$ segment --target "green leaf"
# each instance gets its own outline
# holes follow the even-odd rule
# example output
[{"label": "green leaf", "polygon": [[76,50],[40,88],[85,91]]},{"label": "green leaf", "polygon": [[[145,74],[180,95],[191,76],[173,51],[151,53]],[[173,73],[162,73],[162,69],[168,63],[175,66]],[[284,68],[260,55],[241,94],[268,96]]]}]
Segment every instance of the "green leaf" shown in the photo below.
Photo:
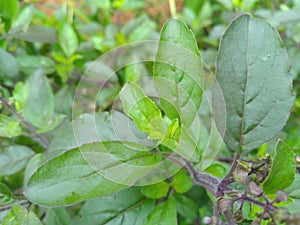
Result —
[{"label": "green leaf", "polygon": [[25,194],[29,200],[39,205],[52,206],[58,206],[67,205],[93,198],[110,194],[125,187],[105,179],[100,175],[87,163],[79,149],[74,149],[64,153],[61,155],[48,161],[40,167],[33,173],[32,177],[28,179],[28,184],[25,188]]},{"label": "green leaf", "polygon": [[[148,148],[140,144],[135,143],[131,142],[109,141],[100,142],[84,145],[79,148],[83,156],[92,168],[97,171],[106,178],[117,183],[131,186],[135,184],[140,185],[144,182],[149,183],[149,178],[154,179],[154,175],[150,173],[155,169],[156,169],[161,161],[162,157],[161,153],[154,153]],[[148,174],[151,177],[147,177]]]},{"label": "green leaf", "polygon": [[25,167],[29,159],[33,156],[34,152],[29,148],[27,146],[17,145],[12,145],[4,149],[0,149],[0,176],[9,175],[13,174],[19,171]]},{"label": "green leaf", "polygon": [[88,199],[110,194],[125,187],[123,184],[132,185],[136,183],[139,179],[143,178],[156,167],[156,165],[161,159],[161,155],[152,153],[145,147],[136,143],[112,141],[102,142],[87,144],[75,149],[66,152],[48,161],[39,168],[37,170],[28,181],[28,185],[26,189],[26,195],[31,201],[41,205],[52,206],[65,205],[74,203]]},{"label": "green leaf", "polygon": [[172,137],[172,139],[167,137],[160,141],[160,144],[178,153],[187,159],[197,162],[199,161],[201,156],[199,150],[197,146],[197,143],[194,138],[188,130],[183,126],[176,131],[176,135]]},{"label": "green leaf", "polygon": [[28,96],[29,92],[29,85],[28,83],[18,82],[15,86],[13,92],[13,97],[16,101],[15,102],[15,107],[18,112],[22,113],[23,107]]},{"label": "green leaf", "polygon": [[1,114],[0,117],[0,136],[5,137],[9,137],[9,138],[21,135],[22,134],[22,130],[19,124],[19,122],[5,115]]},{"label": "green leaf", "polygon": [[184,193],[188,191],[193,185],[193,180],[188,176],[186,174],[184,170],[180,170],[179,172],[174,175],[173,182],[174,189],[179,193]]},{"label": "green leaf", "polygon": [[[0,183],[0,204],[3,205],[8,203],[12,201],[12,194],[11,190],[5,185],[6,184]],[[1,223],[1,219],[0,221]]]},{"label": "green leaf", "polygon": [[72,56],[76,51],[78,47],[78,40],[77,35],[74,29],[71,24],[67,23],[64,23],[60,28],[58,32],[58,37],[59,43],[65,54],[68,57]]},{"label": "green leaf", "polygon": [[52,123],[54,107],[54,98],[50,84],[48,79],[44,75],[42,70],[38,70],[28,78],[29,87],[29,94],[27,99],[24,105],[24,116],[26,120],[34,126],[39,128],[44,126],[48,126],[50,122]]},{"label": "green leaf", "polygon": [[164,225],[177,225],[177,215],[174,200],[173,198],[168,199],[168,200],[161,203],[157,205],[149,215],[143,224],[144,225],[151,225],[155,224]]},{"label": "green leaf", "polygon": [[55,112],[67,115],[71,115],[72,111],[72,109],[74,93],[71,88],[66,87],[62,87],[58,92],[57,91],[54,98],[55,100]]},{"label": "green leaf", "polygon": [[133,83],[127,83],[122,89],[119,95],[123,105],[125,111],[135,122],[140,130],[148,133],[150,138],[161,138],[165,135],[162,132],[162,117],[161,112],[154,102],[149,98],[147,97],[139,86]]},{"label": "green leaf", "polygon": [[213,175],[219,178],[220,178],[224,177],[226,172],[226,168],[222,165],[217,163],[212,163],[214,164],[209,165],[204,171]]},{"label": "green leaf", "polygon": [[38,218],[33,212],[29,212],[25,209],[18,205],[13,205],[10,212],[9,212],[3,220],[2,223],[2,225],[25,225],[29,224],[32,225],[42,225],[41,221]]},{"label": "green leaf", "polygon": [[0,17],[4,23],[5,24],[5,28],[7,31],[10,27],[13,20],[17,14],[18,12],[19,5],[19,1],[17,0],[5,1],[7,0],[0,0]]},{"label": "green leaf", "polygon": [[62,207],[60,208],[51,208],[47,210],[45,218],[45,224],[48,225],[70,225],[71,223],[71,218],[69,214],[66,209],[67,208]]},{"label": "green leaf", "polygon": [[40,68],[43,68],[45,74],[50,74],[54,72],[55,72],[55,63],[49,58],[45,56],[39,56],[27,55],[17,56],[17,60],[20,70],[24,73],[28,75],[30,75]]},{"label": "green leaf", "polygon": [[184,195],[175,194],[174,197],[176,209],[180,215],[192,221],[191,222],[191,223],[198,217],[198,213],[199,209],[198,205],[191,199],[188,197]]},{"label": "green leaf", "polygon": [[12,27],[15,28],[22,27],[22,30],[25,31],[27,30],[30,24],[34,14],[34,10],[35,10],[34,4],[30,4],[32,5],[25,6],[14,22],[13,21]]},{"label": "green leaf", "polygon": [[17,30],[12,32],[11,33],[12,36],[18,39],[23,40],[30,42],[48,43],[52,44],[57,42],[57,36],[56,32],[57,32],[55,28],[51,27],[36,25],[32,25],[25,31],[22,29]]},{"label": "green leaf", "polygon": [[155,85],[159,95],[162,107],[167,116],[172,120],[178,118],[181,120],[179,121],[188,128],[194,120],[197,114],[202,98],[202,92],[204,76],[202,67],[200,54],[193,34],[189,29],[184,22],[183,22],[172,19],[166,22],[163,27],[160,34],[160,40],[154,66]]},{"label": "green leaf", "polygon": [[1,48],[0,49],[0,81],[1,79],[2,78],[6,78],[15,79],[18,77],[19,73],[19,68],[16,60],[15,57]]},{"label": "green leaf", "polygon": [[165,182],[159,182],[161,183],[156,183],[151,185],[145,186],[142,188],[141,192],[147,197],[153,199],[159,199],[163,197],[166,197],[169,190],[169,184]]},{"label": "green leaf", "polygon": [[271,171],[270,171],[268,176],[264,182],[262,187],[265,193],[274,193],[278,191],[278,190],[282,190],[288,187],[293,183],[296,167],[294,163],[294,155],[288,145],[281,141],[279,141],[276,147],[276,155],[272,165]]},{"label": "green leaf", "polygon": [[129,188],[131,189],[126,189],[111,195],[88,201],[84,204],[79,213],[78,217],[73,221],[72,225],[104,225],[102,224],[111,225],[140,225],[147,216],[154,206],[154,201],[150,199],[145,198],[140,192],[138,188]]},{"label": "green leaf", "polygon": [[[213,99],[215,111],[216,123],[221,134],[225,132],[224,140],[229,148],[237,152],[245,151],[254,149],[272,138],[280,131],[287,121],[294,99],[292,91],[292,77],[289,73],[288,60],[288,56],[278,33],[271,25],[264,21],[252,18],[248,15],[242,15],[232,22],[225,33],[220,44],[217,60],[216,82],[214,90],[214,95]],[[218,92],[218,84],[220,88],[220,92]],[[225,103],[224,109],[221,107]],[[225,102],[222,102],[223,97]]]}]

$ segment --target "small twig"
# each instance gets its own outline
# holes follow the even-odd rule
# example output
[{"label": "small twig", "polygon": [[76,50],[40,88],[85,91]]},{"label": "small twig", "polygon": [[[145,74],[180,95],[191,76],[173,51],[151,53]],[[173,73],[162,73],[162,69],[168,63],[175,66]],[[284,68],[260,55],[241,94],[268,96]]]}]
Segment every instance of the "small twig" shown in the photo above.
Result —
[{"label": "small twig", "polygon": [[50,144],[49,143],[48,141],[44,139],[41,135],[37,133],[33,127],[25,120],[23,116],[16,111],[8,102],[6,99],[0,96],[0,100],[4,106],[6,106],[10,112],[19,118],[23,124],[27,129],[30,133],[30,136],[35,139],[46,149],[48,148]]},{"label": "small twig", "polygon": [[25,201],[15,202],[13,204],[2,206],[0,206],[0,212],[7,211],[5,210],[9,210],[13,207],[12,206],[17,204],[19,205],[23,205],[21,206],[29,204],[30,206],[31,202],[27,200],[23,200]]},{"label": "small twig", "polygon": [[235,170],[238,165],[238,159],[240,158],[240,154],[236,153],[234,158],[232,166],[230,170],[223,180],[220,183],[218,187],[217,192],[215,197],[219,197],[224,196],[224,191],[227,186],[231,183],[234,182],[234,179],[231,178]]},{"label": "small twig", "polygon": [[229,225],[235,225],[235,220],[230,213],[230,211],[229,210],[225,210],[224,214],[226,218],[229,223]]},{"label": "small twig", "polygon": [[254,204],[259,206],[263,208],[266,208],[271,211],[276,211],[277,207],[276,207],[269,203],[264,203],[259,201],[255,199],[253,199],[247,196],[243,196],[233,199],[234,203],[235,201],[239,201],[242,200],[247,201]]},{"label": "small twig", "polygon": [[[216,194],[217,188],[219,184],[219,180],[216,178],[206,173],[196,171],[194,167],[191,162],[187,160],[180,156],[177,156],[177,157],[168,153],[163,153],[166,157],[175,163],[189,172],[192,176],[193,180],[196,185],[199,185],[204,187],[215,196]],[[180,161],[181,160],[185,161],[184,162],[184,163]]]}]

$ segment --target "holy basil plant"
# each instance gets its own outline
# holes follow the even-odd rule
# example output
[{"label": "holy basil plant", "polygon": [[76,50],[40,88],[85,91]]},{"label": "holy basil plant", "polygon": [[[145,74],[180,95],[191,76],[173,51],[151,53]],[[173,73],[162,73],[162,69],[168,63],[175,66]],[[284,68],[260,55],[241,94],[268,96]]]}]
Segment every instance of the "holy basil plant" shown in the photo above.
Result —
[{"label": "holy basil plant", "polygon": [[[286,51],[278,33],[271,25],[264,21],[247,15],[242,15],[231,22],[220,42],[216,65],[215,80],[211,88],[203,69],[202,61],[194,35],[184,22],[173,19],[167,21],[161,30],[153,69],[152,96],[148,95],[149,91],[139,82],[132,81],[123,85],[117,101],[123,105],[123,112],[117,111],[80,115],[72,122],[67,121],[59,127],[51,142],[46,155],[40,154],[32,158],[26,167],[24,184],[25,195],[31,203],[44,207],[62,207],[85,201],[73,221],[65,210],[48,209],[45,219],[50,221],[54,214],[67,222],[62,224],[127,224],[146,225],[154,224],[177,225],[180,218],[185,218],[185,224],[193,224],[200,220],[207,224],[234,224],[243,222],[257,224],[263,220],[281,223],[288,223],[292,217],[288,208],[280,208],[285,204],[291,204],[284,189],[293,187],[295,169],[294,154],[286,143],[278,140],[277,135],[285,125],[293,104],[292,77],[289,73],[288,59]],[[28,98],[24,105],[25,119],[34,126],[40,129],[49,120],[52,124],[55,117],[53,113],[54,101],[51,88],[39,71],[30,79],[29,85],[36,83],[43,87],[42,94],[36,95],[39,90],[30,89]],[[209,130],[214,128],[215,124],[230,154],[235,155],[231,169],[216,161],[207,165],[213,146],[205,146],[209,138]],[[0,122],[12,124],[5,130],[0,130],[1,135],[14,136],[21,132],[20,125],[4,115]],[[31,114],[31,109],[44,95],[49,97],[43,115]],[[210,123],[201,118],[201,110],[205,93],[206,105],[211,106],[214,121]],[[279,142],[268,151],[272,156],[262,153],[260,158],[254,158],[252,152],[263,151],[263,144],[272,139]],[[208,202],[206,192],[213,201],[214,213],[202,210],[196,198],[201,198]],[[16,206],[4,221],[18,220],[13,211],[20,210],[30,222],[38,219]],[[77,41],[74,47],[63,48],[67,55],[72,55],[77,48]],[[7,148],[5,154],[15,154],[14,148]],[[64,28],[72,29],[69,25]]]}]

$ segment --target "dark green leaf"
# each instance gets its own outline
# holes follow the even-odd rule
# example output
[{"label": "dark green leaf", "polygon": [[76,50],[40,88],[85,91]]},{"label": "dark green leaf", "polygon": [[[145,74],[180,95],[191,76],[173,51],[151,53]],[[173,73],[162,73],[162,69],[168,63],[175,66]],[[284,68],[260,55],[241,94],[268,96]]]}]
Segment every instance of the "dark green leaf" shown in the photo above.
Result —
[{"label": "dark green leaf", "polygon": [[9,212],[3,220],[2,223],[2,225],[30,225],[42,225],[42,224],[36,215],[32,212],[31,211],[29,212],[25,209],[18,205],[13,205],[10,212]]},{"label": "dark green leaf", "polygon": [[54,98],[50,84],[48,79],[44,75],[42,70],[38,70],[28,78],[29,88],[29,94],[27,100],[24,105],[24,116],[27,121],[36,127],[40,127],[47,126],[52,123],[54,107]]},{"label": "dark green leaf", "polygon": [[157,205],[149,215],[143,224],[144,225],[151,225],[155,224],[164,225],[177,225],[177,215],[174,200],[173,198],[168,199],[168,200],[161,203]]},{"label": "dark green leaf", "polygon": [[39,168],[36,171],[28,180],[28,184],[25,188],[25,193],[29,200],[40,205],[51,206],[69,205],[80,201],[110,194],[125,187],[124,186],[107,180],[100,176],[87,162],[78,148],[67,152],[53,159],[48,161]]},{"label": "dark green leaf", "polygon": [[20,70],[26,74],[30,75],[36,71],[37,69],[42,68],[46,74],[50,74],[54,72],[55,72],[55,64],[50,58],[43,56],[24,55],[22,56],[17,57],[17,60]]},{"label": "dark green leaf", "polygon": [[194,119],[201,104],[203,83],[204,76],[201,61],[201,59],[193,33],[188,28],[183,22],[172,19],[166,22],[161,31],[160,37],[160,41],[154,67],[155,84],[160,98],[162,107],[167,116],[172,120],[179,117],[181,123],[185,125],[188,129]]},{"label": "dark green leaf", "polygon": [[19,68],[16,60],[15,57],[1,48],[0,49],[0,79],[8,77],[6,78],[14,79],[18,77],[19,73]]},{"label": "dark green leaf", "polygon": [[77,35],[74,29],[71,24],[68,23],[64,23],[60,28],[58,33],[58,37],[59,43],[64,52],[67,57],[69,57],[75,53],[78,47],[78,40]]},{"label": "dark green leaf", "polygon": [[157,168],[158,164],[162,159],[162,155],[158,153],[152,153],[151,150],[144,146],[136,143],[131,142],[109,141],[104,141],[106,142],[101,142],[89,144],[80,147],[80,150],[83,156],[92,168],[93,168],[106,178],[117,183],[121,184],[130,185],[130,186],[139,182],[139,186],[142,181],[149,182],[147,175],[149,174],[153,180],[153,174],[151,175],[152,171]]},{"label": "dark green leaf", "polygon": [[8,203],[12,201],[12,194],[11,190],[5,185],[6,184],[0,183],[0,205],[3,205]]},{"label": "dark green leaf", "polygon": [[156,163],[160,162],[162,155],[152,153],[145,147],[136,143],[111,141],[102,142],[87,144],[75,149],[68,151],[57,157],[48,161],[35,172],[29,180],[26,190],[26,195],[31,201],[41,205],[54,206],[70,204],[88,199],[106,195],[114,192],[123,188],[121,184],[132,185],[141,178],[143,178],[156,167]]},{"label": "dark green leaf", "polygon": [[174,197],[176,209],[180,215],[192,221],[196,219],[198,215],[199,208],[195,202],[187,196],[183,195],[176,194]]},{"label": "dark green leaf", "polygon": [[113,225],[141,225],[143,221],[147,216],[154,206],[154,201],[146,198],[140,194],[139,188],[129,188],[131,189],[126,189],[112,195],[92,200],[85,203],[81,209],[77,218],[73,221],[72,225]]},{"label": "dark green leaf", "polygon": [[71,221],[71,218],[69,214],[66,209],[67,208],[51,208],[47,210],[45,218],[45,224],[48,225],[70,225]]},{"label": "dark green leaf", "polygon": [[17,145],[12,145],[4,149],[0,149],[0,176],[13,174],[19,171],[25,167],[29,159],[33,156],[34,152],[29,148],[27,146]]},{"label": "dark green leaf", "polygon": [[[220,44],[217,61],[216,82],[214,94],[214,100],[216,123],[221,133],[225,133],[224,142],[233,150],[238,152],[255,149],[273,137],[280,131],[287,121],[294,99],[292,91],[292,77],[289,73],[288,60],[287,54],[285,49],[277,31],[266,22],[261,20],[252,18],[248,15],[242,15],[233,21],[225,33]],[[226,108],[221,108],[223,97],[224,99]],[[217,92],[218,84],[222,92]]]},{"label": "dark green leaf", "polygon": [[22,130],[19,124],[19,122],[14,119],[11,118],[5,115],[1,114],[0,117],[0,136],[5,137],[9,137],[9,138],[21,135],[22,134]]},{"label": "dark green leaf", "polygon": [[284,142],[280,141],[279,141],[276,147],[276,155],[272,165],[271,171],[270,171],[268,176],[264,182],[263,184],[263,188],[264,192],[269,193],[274,193],[278,191],[278,190],[282,190],[288,187],[293,183],[295,174],[295,170],[296,168],[294,162],[294,155],[290,148]]},{"label": "dark green leaf", "polygon": [[162,126],[163,124],[161,112],[154,102],[146,96],[140,87],[133,83],[127,83],[122,89],[119,95],[121,100],[123,104],[124,110],[135,122],[141,131],[144,131],[148,133],[150,138],[161,138],[165,135],[162,132]]},{"label": "dark green leaf", "polygon": [[151,185],[145,186],[142,188],[141,192],[147,197],[153,199],[159,199],[163,197],[166,197],[169,190],[169,184],[165,182],[159,182],[161,183],[156,183]]}]

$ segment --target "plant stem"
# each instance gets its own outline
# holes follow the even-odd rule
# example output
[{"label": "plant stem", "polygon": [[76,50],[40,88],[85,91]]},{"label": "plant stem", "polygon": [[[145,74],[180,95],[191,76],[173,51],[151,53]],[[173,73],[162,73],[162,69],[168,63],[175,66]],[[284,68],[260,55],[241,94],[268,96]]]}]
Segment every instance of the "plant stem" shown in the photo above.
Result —
[{"label": "plant stem", "polygon": [[36,140],[37,140],[39,144],[40,144],[46,149],[50,146],[49,142],[45,139],[39,134],[38,134],[32,126],[32,125],[27,122],[22,115],[17,112],[8,102],[5,98],[0,96],[0,100],[4,106],[6,106],[10,112],[19,118],[23,124],[27,129],[30,133],[30,136]]},{"label": "plant stem", "polygon": [[[166,155],[168,159],[169,159],[181,167],[185,169],[192,175],[194,183],[197,185],[203,186],[205,188],[215,196],[217,192],[217,189],[219,185],[220,181],[215,177],[206,173],[197,171],[194,167],[190,161],[179,156],[177,157],[168,153],[163,154]],[[185,162],[183,162],[179,160],[183,160]]]},{"label": "plant stem", "polygon": [[234,159],[233,158],[233,163],[231,168],[227,175],[223,179],[219,184],[218,189],[217,187],[217,192],[215,196],[215,197],[219,197],[224,196],[224,192],[223,192],[228,185],[229,184],[235,181],[231,178],[235,170],[238,165],[238,159],[240,158],[240,154],[236,153]]},{"label": "plant stem", "polygon": [[169,0],[169,5],[170,9],[171,17],[175,19],[177,18],[176,13],[176,5],[175,0]]},{"label": "plant stem", "polygon": [[259,201],[255,199],[253,199],[247,196],[243,196],[233,199],[234,203],[236,201],[238,201],[240,200],[247,201],[254,204],[259,206],[265,209],[271,210],[272,211],[276,211],[277,208],[271,204],[269,203],[264,203]]}]

